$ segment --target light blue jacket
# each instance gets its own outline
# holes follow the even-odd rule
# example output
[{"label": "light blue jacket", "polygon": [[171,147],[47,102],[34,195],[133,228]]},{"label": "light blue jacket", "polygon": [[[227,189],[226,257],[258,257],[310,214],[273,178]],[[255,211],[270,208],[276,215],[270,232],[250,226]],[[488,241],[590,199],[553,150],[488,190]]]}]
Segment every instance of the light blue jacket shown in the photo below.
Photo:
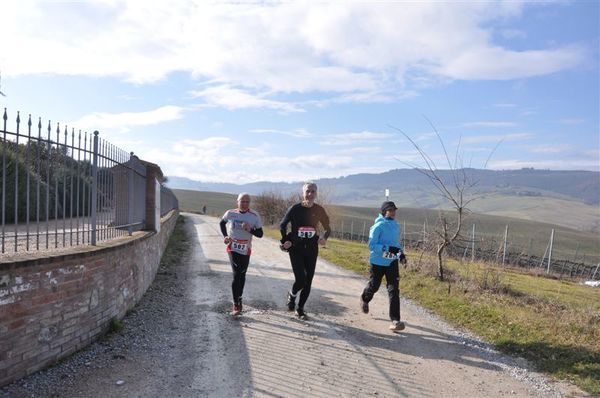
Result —
[{"label": "light blue jacket", "polygon": [[369,260],[371,264],[383,266],[388,266],[395,260],[392,258],[385,258],[384,254],[390,246],[398,247],[403,253],[403,249],[399,241],[400,231],[400,226],[395,220],[385,218],[380,214],[375,220],[374,224],[369,231],[369,244],[370,256]]}]

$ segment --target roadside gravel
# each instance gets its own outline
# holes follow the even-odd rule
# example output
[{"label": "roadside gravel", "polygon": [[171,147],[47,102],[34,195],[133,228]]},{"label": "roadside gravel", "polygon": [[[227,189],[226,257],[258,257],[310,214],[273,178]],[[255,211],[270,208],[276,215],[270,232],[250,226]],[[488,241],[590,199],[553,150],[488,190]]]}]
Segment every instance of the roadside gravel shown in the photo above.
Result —
[{"label": "roadside gravel", "polygon": [[[74,354],[54,366],[31,375],[0,389],[0,396],[4,398],[13,397],[65,397],[128,396],[128,391],[143,382],[133,380],[145,377],[150,385],[168,385],[181,375],[171,375],[168,369],[162,368],[166,358],[172,359],[178,357],[185,361],[185,351],[189,333],[187,331],[193,328],[193,322],[189,315],[192,304],[186,297],[185,292],[189,269],[185,259],[189,257],[191,248],[188,240],[187,244],[175,244],[170,242],[153,282],[143,297],[133,310],[129,312],[123,320],[121,330],[111,332],[85,349]],[[98,385],[102,386],[102,391],[98,391]],[[141,386],[140,393],[147,387]]]}]

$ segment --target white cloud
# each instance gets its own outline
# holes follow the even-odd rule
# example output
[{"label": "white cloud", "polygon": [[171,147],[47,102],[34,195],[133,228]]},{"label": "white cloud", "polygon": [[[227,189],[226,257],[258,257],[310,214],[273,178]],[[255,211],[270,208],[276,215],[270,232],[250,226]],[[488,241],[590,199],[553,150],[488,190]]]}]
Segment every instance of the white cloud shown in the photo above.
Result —
[{"label": "white cloud", "polygon": [[516,29],[505,29],[500,32],[503,37],[509,39],[520,39],[525,38],[528,36],[527,35],[524,31]]},{"label": "white cloud", "polygon": [[572,68],[582,63],[587,56],[586,52],[583,48],[576,46],[565,47],[553,50],[534,50],[517,52],[497,47],[486,46],[467,49],[435,69],[437,73],[456,79],[469,80],[510,80],[550,74],[566,69]]},{"label": "white cloud", "polygon": [[285,130],[269,129],[253,129],[249,131],[253,133],[264,134],[277,134],[289,136],[299,138],[305,138],[314,136],[315,135],[304,129]]},{"label": "white cloud", "polygon": [[535,135],[530,133],[517,133],[513,134],[484,135],[467,137],[462,137],[462,144],[475,144],[487,142],[496,143],[500,142],[528,140],[535,138]]},{"label": "white cloud", "polygon": [[553,73],[580,65],[588,55],[586,49],[573,45],[549,48],[539,47],[517,51],[495,44],[491,21],[505,21],[521,15],[523,7],[535,7],[518,2],[459,2],[450,6],[443,2],[308,2],[228,3],[193,1],[148,2],[116,0],[100,2],[56,2],[24,0],[3,3],[0,37],[4,54],[20,54],[2,59],[2,71],[10,76],[48,73],[95,76],[112,76],[139,83],[157,81],[176,71],[190,72],[201,81],[211,81],[218,86],[198,92],[211,105],[229,108],[264,107],[287,112],[300,111],[299,106],[271,99],[273,94],[318,92],[337,93],[338,100],[356,102],[383,101],[414,94],[424,80],[429,83],[451,79],[516,79]]},{"label": "white cloud", "polygon": [[361,172],[381,172],[389,169],[391,164],[381,161],[375,166],[370,162],[363,164],[357,161],[357,155],[369,154],[368,148],[337,154],[326,153],[292,156],[282,156],[277,149],[268,144],[249,147],[227,137],[217,136],[199,140],[185,140],[175,143],[169,148],[144,150],[142,158],[151,159],[160,165],[165,175],[186,177],[200,181],[244,183],[256,181],[301,181],[312,178],[336,177]]},{"label": "white cloud", "polygon": [[533,153],[546,153],[551,154],[560,153],[564,153],[568,151],[572,151],[573,147],[569,145],[563,144],[560,144],[556,145],[541,145],[529,148],[529,151]]},{"label": "white cloud", "polygon": [[285,112],[304,112],[301,108],[289,103],[264,99],[264,95],[253,95],[243,90],[230,87],[226,85],[207,88],[203,90],[191,92],[192,96],[198,98],[203,98],[208,106],[219,106],[231,110],[245,108],[267,108],[279,110]]},{"label": "white cloud", "polygon": [[173,106],[164,106],[153,110],[140,112],[106,113],[98,112],[86,115],[77,120],[67,123],[67,125],[75,127],[79,129],[92,131],[97,130],[123,133],[129,131],[132,126],[144,126],[153,125],[179,119],[183,117],[184,108]]},{"label": "white cloud", "polygon": [[337,152],[346,155],[365,155],[378,154],[385,153],[387,149],[377,146],[370,146],[366,147],[359,147],[345,148]]},{"label": "white cloud", "polygon": [[390,138],[394,138],[397,136],[395,134],[385,133],[381,133],[366,131],[356,132],[340,134],[334,134],[323,136],[324,140],[318,142],[323,145],[352,145],[353,143],[360,142],[368,141],[372,142],[383,141],[389,141]]},{"label": "white cloud", "polygon": [[426,133],[422,133],[416,136],[413,140],[416,142],[420,142],[432,140],[437,138],[437,136],[435,132],[430,132]]},{"label": "white cloud", "polygon": [[460,127],[471,128],[488,127],[492,128],[503,127],[513,127],[517,125],[513,122],[499,121],[480,121],[476,122],[471,122],[463,123]]}]

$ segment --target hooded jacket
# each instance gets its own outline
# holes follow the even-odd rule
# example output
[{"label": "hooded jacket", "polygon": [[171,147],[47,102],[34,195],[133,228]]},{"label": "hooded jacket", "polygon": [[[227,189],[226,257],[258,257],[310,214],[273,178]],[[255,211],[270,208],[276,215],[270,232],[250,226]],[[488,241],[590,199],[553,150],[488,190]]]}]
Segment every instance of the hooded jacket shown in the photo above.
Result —
[{"label": "hooded jacket", "polygon": [[403,253],[403,249],[399,241],[400,231],[400,225],[393,219],[384,218],[381,214],[376,219],[374,224],[369,231],[369,244],[370,256],[369,260],[371,264],[382,266],[388,266],[396,259],[392,258],[386,258],[384,256],[390,246],[399,247],[401,252],[397,254]]}]

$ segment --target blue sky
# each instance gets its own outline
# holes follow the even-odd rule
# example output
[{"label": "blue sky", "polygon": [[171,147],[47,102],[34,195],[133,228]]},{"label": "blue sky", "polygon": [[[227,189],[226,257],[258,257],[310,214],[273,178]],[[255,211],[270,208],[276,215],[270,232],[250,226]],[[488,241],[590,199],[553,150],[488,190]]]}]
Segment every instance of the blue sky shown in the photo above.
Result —
[{"label": "blue sky", "polygon": [[409,135],[442,168],[449,167],[432,126],[437,130],[453,159],[458,151],[458,165],[483,168],[504,169],[528,168],[600,171],[599,4],[596,0],[534,2],[504,1],[423,2],[419,1],[328,2],[80,1],[16,1],[1,2],[0,49],[1,103],[13,120],[17,111],[84,131],[99,130],[102,137],[128,152],[160,165],[167,176],[181,176],[198,180],[243,183],[255,181],[298,181],[424,165],[416,150],[398,129]]}]

